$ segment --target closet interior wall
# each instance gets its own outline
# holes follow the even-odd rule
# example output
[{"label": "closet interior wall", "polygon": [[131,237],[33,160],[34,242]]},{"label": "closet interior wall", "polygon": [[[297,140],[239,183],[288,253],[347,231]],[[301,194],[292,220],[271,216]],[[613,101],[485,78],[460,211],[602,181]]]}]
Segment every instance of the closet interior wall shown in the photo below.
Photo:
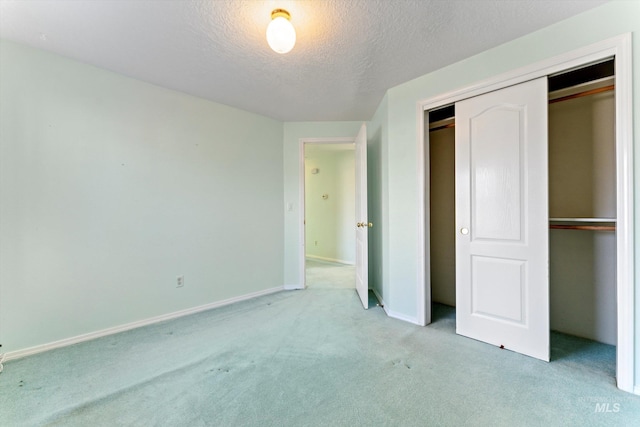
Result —
[{"label": "closet interior wall", "polygon": [[[430,261],[431,281],[431,296],[433,302],[454,306],[456,302],[455,244],[455,129],[452,125],[454,120],[453,118],[434,124],[439,129],[429,131],[429,127],[425,127],[429,137],[429,181],[426,186],[429,190],[430,212],[430,237],[431,257]],[[425,112],[425,123],[429,122],[428,112]]]},{"label": "closet interior wall", "polygon": [[[550,273],[550,329],[609,344],[616,345],[616,243],[615,228],[616,206],[615,135],[615,101],[613,89],[592,94],[549,103],[549,215],[552,220],[549,239]],[[550,99],[612,84],[613,78],[602,82],[585,84],[553,93]],[[590,218],[599,220],[565,221],[554,221],[553,218]],[[565,229],[553,228],[566,225]]]}]

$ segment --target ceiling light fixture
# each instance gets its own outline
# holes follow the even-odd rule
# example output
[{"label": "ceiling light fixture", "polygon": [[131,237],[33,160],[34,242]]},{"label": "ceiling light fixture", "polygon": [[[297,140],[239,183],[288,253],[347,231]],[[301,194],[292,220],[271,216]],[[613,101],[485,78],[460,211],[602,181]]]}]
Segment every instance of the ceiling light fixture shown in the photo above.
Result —
[{"label": "ceiling light fixture", "polygon": [[284,54],[292,50],[296,42],[296,33],[294,28],[290,21],[290,13],[283,9],[276,9],[272,11],[271,16],[272,21],[268,25],[266,33],[267,41],[270,47],[277,53]]}]

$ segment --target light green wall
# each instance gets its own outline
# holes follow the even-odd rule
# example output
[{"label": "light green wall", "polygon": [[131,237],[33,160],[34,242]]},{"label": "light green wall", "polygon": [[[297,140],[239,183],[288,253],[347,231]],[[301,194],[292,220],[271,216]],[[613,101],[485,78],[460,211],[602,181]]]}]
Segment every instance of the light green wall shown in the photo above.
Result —
[{"label": "light green wall", "polygon": [[300,140],[307,138],[323,138],[356,137],[362,122],[284,122],[283,154],[284,168],[284,204],[285,208],[284,231],[284,282],[287,287],[301,287],[300,255],[303,245],[302,237],[300,231],[300,195],[301,173],[305,173],[300,167]]},{"label": "light green wall", "polygon": [[[330,261],[340,262],[348,264],[355,264],[355,222],[355,149],[341,150],[314,150],[312,146],[320,144],[305,144],[305,219],[306,255]],[[317,173],[312,173],[312,169],[317,169]]]},{"label": "light green wall", "polygon": [[[0,47],[0,337],[3,352],[10,352],[283,285],[283,123],[148,84],[37,50],[2,40]],[[176,289],[177,275],[185,275],[185,287]]]},{"label": "light green wall", "polygon": [[[417,102],[470,84],[524,66],[627,32],[633,32],[634,106],[634,136],[640,132],[640,64],[640,42],[638,36],[640,29],[640,1],[618,1],[612,2],[449,66],[388,90],[388,241],[384,245],[384,253],[388,254],[388,277],[385,272],[383,288],[389,289],[385,298],[392,311],[401,313],[409,319],[417,317],[417,295],[422,283],[417,283],[418,267],[418,239],[419,203],[416,107]],[[640,174],[636,174],[636,215],[640,215]],[[640,338],[636,337],[636,366],[640,366]],[[636,307],[640,307],[640,290],[636,284]],[[640,317],[636,311],[636,333],[640,335]],[[635,149],[635,163],[640,165],[640,149]],[[636,369],[636,384],[640,384],[640,369]],[[640,248],[636,248],[636,256],[640,256]],[[636,233],[640,233],[640,229],[636,225]],[[639,261],[636,268],[640,269]]]}]

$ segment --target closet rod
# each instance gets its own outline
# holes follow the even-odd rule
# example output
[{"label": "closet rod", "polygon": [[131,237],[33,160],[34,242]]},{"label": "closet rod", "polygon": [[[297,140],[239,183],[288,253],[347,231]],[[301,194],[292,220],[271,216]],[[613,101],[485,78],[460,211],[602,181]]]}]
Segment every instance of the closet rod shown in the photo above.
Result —
[{"label": "closet rod", "polygon": [[455,123],[451,123],[449,124],[443,125],[432,128],[429,129],[429,132],[431,132],[443,129],[456,127],[455,126]]},{"label": "closet rod", "polygon": [[615,231],[617,226],[593,225],[561,225],[553,224],[548,227],[551,229],[555,229],[578,230],[583,230],[604,231]]},{"label": "closet rod", "polygon": [[549,104],[551,104],[568,100],[600,93],[614,90],[615,85],[610,85],[603,87],[589,90],[558,98],[551,100],[549,100]]}]

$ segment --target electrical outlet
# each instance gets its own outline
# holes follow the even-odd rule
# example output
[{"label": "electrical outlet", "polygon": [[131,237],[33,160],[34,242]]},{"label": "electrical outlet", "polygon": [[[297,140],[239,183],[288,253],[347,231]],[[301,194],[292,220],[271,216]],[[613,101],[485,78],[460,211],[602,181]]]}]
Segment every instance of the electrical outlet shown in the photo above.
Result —
[{"label": "electrical outlet", "polygon": [[182,275],[177,277],[177,288],[180,288],[184,286],[184,276]]}]

